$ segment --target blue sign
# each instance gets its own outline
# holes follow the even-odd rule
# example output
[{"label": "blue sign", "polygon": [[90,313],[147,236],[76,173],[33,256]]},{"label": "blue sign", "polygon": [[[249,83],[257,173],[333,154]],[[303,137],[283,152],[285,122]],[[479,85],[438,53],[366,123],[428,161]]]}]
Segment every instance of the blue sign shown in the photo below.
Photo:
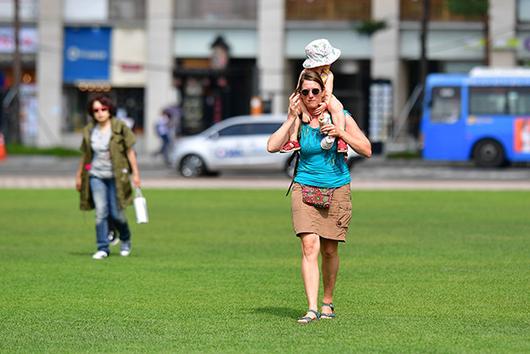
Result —
[{"label": "blue sign", "polygon": [[110,63],[110,40],[111,28],[65,28],[63,60],[63,81],[67,83],[73,83],[77,81],[95,80],[100,81],[109,81]]}]

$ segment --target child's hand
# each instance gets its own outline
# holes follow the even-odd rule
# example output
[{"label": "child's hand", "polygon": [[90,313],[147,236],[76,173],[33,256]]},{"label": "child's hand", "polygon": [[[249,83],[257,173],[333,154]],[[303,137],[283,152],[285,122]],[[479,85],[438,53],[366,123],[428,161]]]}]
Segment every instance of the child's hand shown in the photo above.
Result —
[{"label": "child's hand", "polygon": [[321,102],[315,110],[315,115],[321,115],[327,108],[327,104],[325,102]]},{"label": "child's hand", "polygon": [[327,124],[321,127],[321,132],[330,136],[335,137],[341,137],[341,132],[337,129],[336,129],[335,125],[331,124]]}]

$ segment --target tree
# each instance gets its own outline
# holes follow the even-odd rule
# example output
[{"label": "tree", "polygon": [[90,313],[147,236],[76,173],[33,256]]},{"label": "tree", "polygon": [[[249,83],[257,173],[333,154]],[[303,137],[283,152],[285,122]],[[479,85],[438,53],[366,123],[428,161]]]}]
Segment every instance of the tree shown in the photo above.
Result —
[{"label": "tree", "polygon": [[448,8],[450,12],[456,15],[461,15],[467,17],[479,17],[483,20],[484,54],[484,64],[489,67],[490,61],[490,55],[489,57],[490,50],[489,27],[489,17],[488,12],[489,8],[489,4],[488,0],[468,0],[464,1],[460,0],[446,0]]}]

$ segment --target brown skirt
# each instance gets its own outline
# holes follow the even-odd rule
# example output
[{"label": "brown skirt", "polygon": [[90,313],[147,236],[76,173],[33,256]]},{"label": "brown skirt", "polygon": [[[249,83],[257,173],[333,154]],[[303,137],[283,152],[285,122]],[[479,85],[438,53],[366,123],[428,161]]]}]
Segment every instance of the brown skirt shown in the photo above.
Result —
[{"label": "brown skirt", "polygon": [[336,189],[334,192],[332,202],[329,209],[322,209],[306,204],[302,200],[302,189],[299,183],[294,183],[291,197],[292,219],[294,230],[297,236],[304,233],[314,233],[323,238],[345,242],[348,229],[352,214],[350,185],[348,184]]}]

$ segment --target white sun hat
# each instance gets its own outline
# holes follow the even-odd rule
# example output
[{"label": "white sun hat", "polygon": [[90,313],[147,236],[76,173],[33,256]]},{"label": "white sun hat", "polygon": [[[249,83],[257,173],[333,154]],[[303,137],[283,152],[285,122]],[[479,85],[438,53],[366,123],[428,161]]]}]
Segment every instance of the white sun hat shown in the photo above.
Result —
[{"label": "white sun hat", "polygon": [[338,49],[333,47],[327,39],[318,39],[311,42],[305,47],[305,51],[307,59],[303,63],[303,68],[313,68],[325,65],[329,65],[336,61],[339,57],[342,52]]}]

